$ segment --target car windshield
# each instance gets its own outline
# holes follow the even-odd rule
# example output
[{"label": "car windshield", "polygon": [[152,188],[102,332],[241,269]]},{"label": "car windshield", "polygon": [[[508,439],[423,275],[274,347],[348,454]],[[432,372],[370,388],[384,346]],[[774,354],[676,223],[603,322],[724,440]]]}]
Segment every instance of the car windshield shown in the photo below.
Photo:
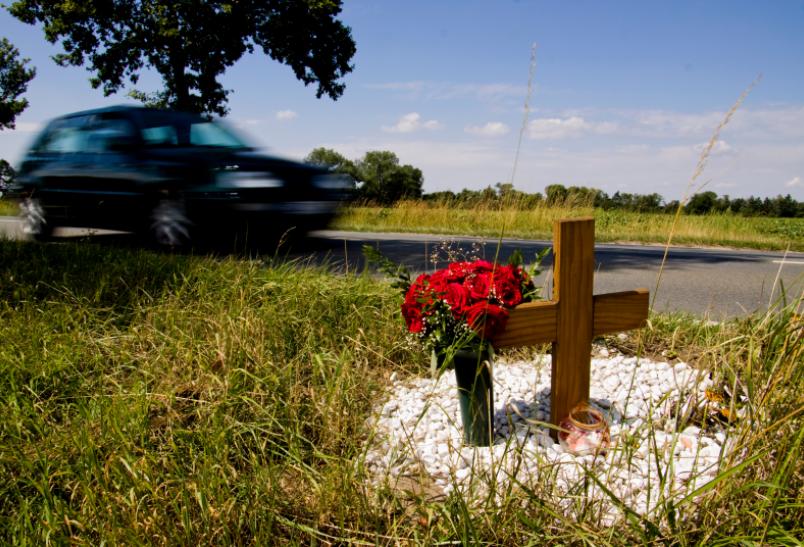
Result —
[{"label": "car windshield", "polygon": [[250,146],[228,129],[218,122],[208,120],[198,116],[169,112],[148,112],[143,120],[142,139],[146,146],[162,147],[167,146],[177,146],[208,147],[234,149],[250,148]]}]

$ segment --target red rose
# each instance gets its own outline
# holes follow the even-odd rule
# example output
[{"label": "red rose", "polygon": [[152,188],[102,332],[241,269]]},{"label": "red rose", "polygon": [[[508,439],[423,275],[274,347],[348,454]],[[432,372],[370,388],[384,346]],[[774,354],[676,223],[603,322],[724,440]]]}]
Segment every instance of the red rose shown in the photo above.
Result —
[{"label": "red rose", "polygon": [[468,265],[470,269],[474,272],[478,273],[485,272],[490,272],[494,269],[494,265],[488,261],[482,260],[478,260],[473,262]]},{"label": "red rose", "polygon": [[473,273],[468,276],[464,282],[464,286],[469,292],[469,296],[475,300],[485,300],[488,298],[491,284],[490,273],[486,272],[487,273]]},{"label": "red rose", "polygon": [[466,288],[462,285],[458,283],[448,283],[445,298],[449,305],[453,313],[456,318],[463,314],[469,301],[469,294]]},{"label": "red rose", "polygon": [[491,339],[503,330],[507,321],[508,313],[504,308],[487,302],[479,302],[466,309],[466,320],[470,327],[478,333],[483,339]]},{"label": "red rose", "polygon": [[439,299],[447,290],[447,285],[449,281],[448,276],[448,272],[445,270],[438,270],[429,276],[429,288]]},{"label": "red rose", "polygon": [[432,303],[432,298],[430,286],[430,276],[426,274],[420,274],[411,285],[408,290],[405,297],[405,301],[411,303]]},{"label": "red rose", "polygon": [[418,333],[422,331],[423,327],[422,313],[418,303],[412,303],[405,301],[402,305],[402,314],[405,320],[409,332]]},{"label": "red rose", "polygon": [[430,276],[424,273],[419,275],[409,288],[407,295],[409,295],[412,293],[420,293],[424,291],[429,284]]},{"label": "red rose", "polygon": [[420,274],[411,285],[406,293],[404,301],[401,307],[403,316],[409,331],[415,333],[421,332],[423,328],[423,324],[424,308],[432,304],[433,298],[431,290],[429,286],[430,282],[430,276],[426,274]]},{"label": "red rose", "polygon": [[469,263],[465,262],[454,262],[449,264],[446,270],[447,274],[447,279],[451,282],[456,282],[461,283],[470,271],[469,267]]},{"label": "red rose", "polygon": [[494,272],[494,293],[496,298],[506,307],[513,307],[519,304],[522,300],[521,285],[521,281],[515,269],[509,266],[503,266]]}]

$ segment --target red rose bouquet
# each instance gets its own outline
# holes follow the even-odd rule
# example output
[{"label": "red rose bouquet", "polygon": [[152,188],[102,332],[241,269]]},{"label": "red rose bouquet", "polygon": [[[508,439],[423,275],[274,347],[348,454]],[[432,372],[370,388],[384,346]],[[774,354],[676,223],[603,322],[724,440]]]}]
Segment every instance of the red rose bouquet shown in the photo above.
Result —
[{"label": "red rose bouquet", "polygon": [[510,309],[522,302],[528,301],[539,295],[530,277],[521,266],[515,263],[507,265],[494,264],[484,260],[477,260],[472,262],[452,262],[447,267],[430,274],[421,274],[410,284],[405,293],[402,311],[408,330],[418,336],[425,346],[439,353],[449,347],[453,349],[477,348],[482,347],[504,329]]},{"label": "red rose bouquet", "polygon": [[446,267],[429,274],[420,274],[413,282],[406,267],[395,263],[369,245],[363,245],[363,252],[369,264],[374,264],[382,271],[397,280],[391,285],[401,290],[404,297],[401,309],[408,330],[436,357],[460,350],[478,351],[488,349],[493,338],[504,330],[510,309],[521,303],[540,298],[540,289],[534,286],[532,279],[540,273],[541,262],[550,249],[545,249],[538,253],[528,272],[522,267],[523,257],[519,251],[514,251],[507,265],[480,260],[462,260],[454,258]]},{"label": "red rose bouquet", "polygon": [[547,250],[538,254],[530,275],[522,268],[522,254],[515,250],[507,266],[480,260],[452,260],[446,267],[429,274],[421,274],[413,282],[406,267],[397,265],[369,246],[364,246],[363,250],[368,262],[377,264],[379,268],[397,279],[393,286],[401,289],[404,296],[401,311],[408,329],[431,353],[431,372],[433,376],[453,364],[455,370],[465,441],[468,445],[487,446],[493,442],[494,402],[491,368],[492,357],[491,342],[505,327],[510,309],[522,303],[539,297],[539,291],[532,281]]}]

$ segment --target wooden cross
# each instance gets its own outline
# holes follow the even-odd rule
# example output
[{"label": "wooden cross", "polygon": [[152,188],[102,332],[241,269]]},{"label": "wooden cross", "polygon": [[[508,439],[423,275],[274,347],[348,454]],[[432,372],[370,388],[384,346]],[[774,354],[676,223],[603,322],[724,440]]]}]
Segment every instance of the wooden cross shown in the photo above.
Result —
[{"label": "wooden cross", "polygon": [[[588,400],[590,384],[591,344],[594,336],[642,327],[648,316],[649,291],[643,288],[624,292],[593,295],[594,253],[594,220],[590,218],[556,221],[554,225],[554,277],[553,300],[532,302],[519,305],[511,311],[505,331],[493,340],[494,348],[533,345],[552,342],[551,403],[550,422],[557,426],[576,404]],[[556,438],[558,430],[554,429],[551,434]]]}]

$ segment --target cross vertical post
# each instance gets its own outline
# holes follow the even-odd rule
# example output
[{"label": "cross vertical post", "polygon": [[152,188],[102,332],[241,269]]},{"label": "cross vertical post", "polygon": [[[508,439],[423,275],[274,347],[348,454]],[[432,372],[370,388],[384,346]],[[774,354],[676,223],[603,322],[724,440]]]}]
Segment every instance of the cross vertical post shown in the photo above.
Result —
[{"label": "cross vertical post", "polygon": [[498,348],[552,343],[551,388],[551,422],[555,427],[551,433],[556,439],[560,422],[575,405],[588,400],[590,391],[591,348],[593,336],[643,327],[648,315],[649,291],[645,288],[593,296],[594,256],[594,220],[590,218],[555,221],[554,226],[554,287],[552,300],[528,302],[511,310],[505,330],[493,339],[494,348]]},{"label": "cross vertical post", "polygon": [[560,419],[568,415],[571,409],[580,402],[588,400],[590,385],[591,346],[593,335],[593,284],[594,262],[594,219],[584,219],[573,221],[556,221],[554,237],[554,277],[553,300],[558,302],[556,321],[556,337],[553,342],[551,408],[551,417]]}]

